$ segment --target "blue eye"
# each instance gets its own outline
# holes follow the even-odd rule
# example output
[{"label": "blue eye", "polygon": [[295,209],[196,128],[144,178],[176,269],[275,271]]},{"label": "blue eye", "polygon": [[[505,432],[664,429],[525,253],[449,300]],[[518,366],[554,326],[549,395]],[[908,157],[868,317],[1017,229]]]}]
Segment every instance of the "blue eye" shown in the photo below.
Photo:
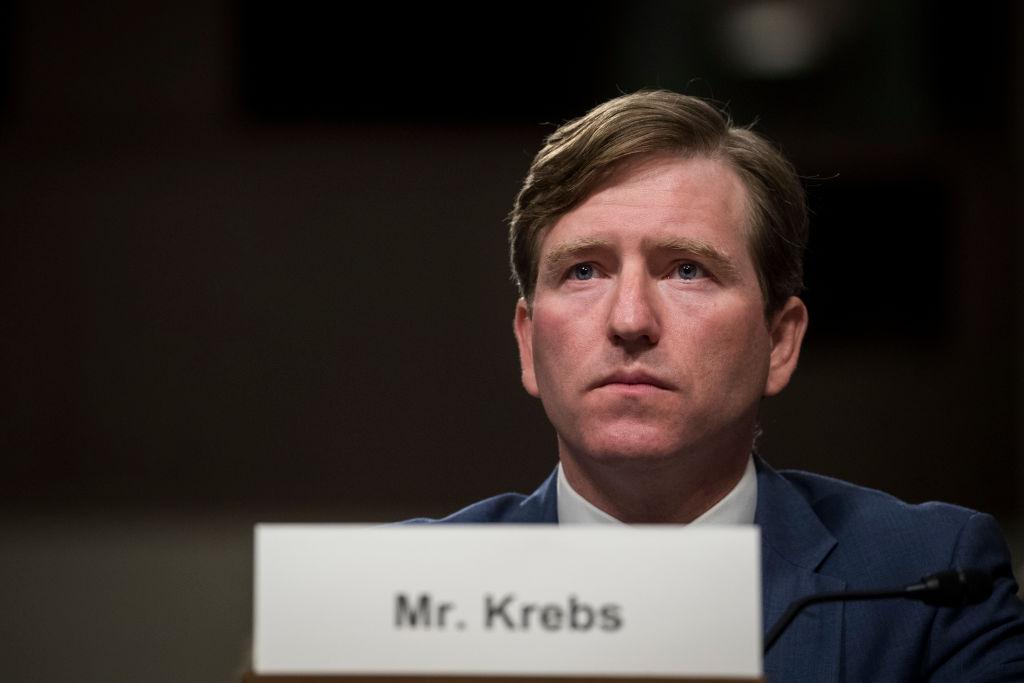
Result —
[{"label": "blue eye", "polygon": [[677,274],[681,280],[692,280],[697,279],[706,275],[703,268],[699,265],[691,262],[685,262],[677,265]]},{"label": "blue eye", "polygon": [[570,271],[570,278],[577,280],[588,280],[593,278],[594,274],[594,265],[587,263],[581,263],[581,264],[574,265]]}]

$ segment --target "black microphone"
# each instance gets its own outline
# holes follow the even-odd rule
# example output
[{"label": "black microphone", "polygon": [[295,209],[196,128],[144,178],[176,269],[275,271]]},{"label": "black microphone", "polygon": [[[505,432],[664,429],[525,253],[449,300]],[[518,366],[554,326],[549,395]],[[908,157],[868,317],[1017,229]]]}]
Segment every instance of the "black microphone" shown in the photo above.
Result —
[{"label": "black microphone", "polygon": [[955,607],[978,603],[988,598],[992,594],[993,584],[991,577],[983,571],[973,569],[971,570],[947,570],[923,578],[920,583],[909,586],[904,589],[906,593],[905,597],[922,601],[930,605],[944,607]]},{"label": "black microphone", "polygon": [[794,601],[766,636],[764,651],[765,655],[782,633],[799,613],[809,605],[827,602],[869,600],[900,598],[918,600],[933,606],[946,607],[960,607],[981,602],[991,595],[993,587],[992,579],[986,572],[974,569],[962,570],[945,570],[925,577],[918,583],[900,588],[881,590],[834,592],[810,595]]}]

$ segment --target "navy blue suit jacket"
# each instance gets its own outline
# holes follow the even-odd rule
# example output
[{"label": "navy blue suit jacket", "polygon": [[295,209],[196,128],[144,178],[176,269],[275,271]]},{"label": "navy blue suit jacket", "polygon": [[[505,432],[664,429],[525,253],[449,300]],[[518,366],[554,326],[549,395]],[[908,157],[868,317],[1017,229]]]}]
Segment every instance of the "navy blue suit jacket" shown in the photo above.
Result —
[{"label": "navy blue suit jacket", "polygon": [[[1024,681],[1024,604],[1018,599],[1009,554],[997,524],[989,515],[942,503],[910,505],[881,492],[806,472],[775,471],[757,457],[758,495],[755,523],[761,526],[764,630],[775,623],[789,604],[802,596],[822,592],[893,587],[914,583],[926,575],[950,568],[980,568],[995,577],[994,594],[984,603],[963,608],[938,608],[905,600],[820,604],[803,611],[765,657],[765,674],[768,681]],[[556,480],[554,473],[531,495],[503,494],[472,505],[437,522],[446,523],[557,523]]]}]

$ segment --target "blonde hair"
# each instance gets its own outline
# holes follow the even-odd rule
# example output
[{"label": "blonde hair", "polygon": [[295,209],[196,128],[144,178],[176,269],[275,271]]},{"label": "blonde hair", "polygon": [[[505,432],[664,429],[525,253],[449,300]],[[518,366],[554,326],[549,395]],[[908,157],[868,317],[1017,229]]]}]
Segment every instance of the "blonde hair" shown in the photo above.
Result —
[{"label": "blonde hair", "polygon": [[656,154],[675,153],[683,158],[704,157],[725,161],[735,171],[748,191],[750,207],[749,244],[765,305],[766,316],[778,310],[789,297],[800,293],[803,286],[803,253],[806,246],[808,225],[805,193],[794,168],[771,143],[747,128],[733,127],[730,117],[702,99],[664,90],[652,90],[625,95],[599,105],[581,117],[563,125],[550,135],[535,157],[509,216],[510,258],[514,279],[522,297],[531,302],[536,283],[540,242],[546,229],[584,200],[623,163]]}]

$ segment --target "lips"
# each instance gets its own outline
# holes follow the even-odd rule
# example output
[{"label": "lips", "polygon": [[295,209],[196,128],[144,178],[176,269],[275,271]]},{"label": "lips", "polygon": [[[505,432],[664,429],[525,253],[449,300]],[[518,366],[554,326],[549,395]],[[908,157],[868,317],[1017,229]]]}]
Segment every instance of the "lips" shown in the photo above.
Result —
[{"label": "lips", "polygon": [[633,386],[638,388],[649,387],[666,390],[675,390],[675,385],[653,374],[643,370],[621,370],[608,375],[595,384],[594,388],[610,386],[619,386],[628,387]]}]

